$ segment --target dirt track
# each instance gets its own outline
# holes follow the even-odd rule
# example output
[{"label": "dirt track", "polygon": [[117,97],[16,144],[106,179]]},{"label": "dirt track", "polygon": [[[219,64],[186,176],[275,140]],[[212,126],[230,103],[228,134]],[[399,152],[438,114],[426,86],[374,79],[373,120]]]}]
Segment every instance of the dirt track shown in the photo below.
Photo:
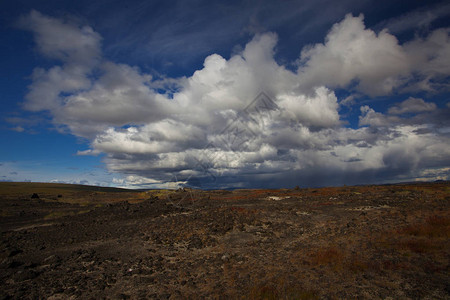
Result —
[{"label": "dirt track", "polygon": [[49,298],[115,299],[248,298],[258,299],[379,298],[412,298],[449,299],[450,223],[450,183],[287,190],[195,191],[181,191],[157,198],[149,194],[148,200],[136,204],[99,202],[95,199],[84,205],[62,203],[54,200],[4,196],[1,200],[0,299]]}]

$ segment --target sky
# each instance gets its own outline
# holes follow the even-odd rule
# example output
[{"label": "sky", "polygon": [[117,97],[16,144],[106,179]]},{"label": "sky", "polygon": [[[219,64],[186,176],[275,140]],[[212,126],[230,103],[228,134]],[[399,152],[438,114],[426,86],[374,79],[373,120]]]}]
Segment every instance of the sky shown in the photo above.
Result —
[{"label": "sky", "polygon": [[207,189],[244,188],[291,188],[440,180],[450,180],[450,4],[446,1],[398,1],[330,0],[272,1],[267,0],[231,1],[118,1],[17,0],[0,2],[0,140],[0,181],[58,182],[133,188],[176,188],[184,186]]}]

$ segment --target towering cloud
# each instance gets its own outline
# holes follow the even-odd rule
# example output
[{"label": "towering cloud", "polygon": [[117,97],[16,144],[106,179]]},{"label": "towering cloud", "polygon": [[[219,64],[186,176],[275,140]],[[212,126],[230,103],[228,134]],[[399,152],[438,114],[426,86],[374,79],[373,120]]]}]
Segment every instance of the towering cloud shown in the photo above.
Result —
[{"label": "towering cloud", "polygon": [[[278,36],[273,33],[258,34],[238,53],[227,59],[217,54],[206,56],[203,66],[189,77],[157,79],[135,67],[106,60],[101,53],[101,37],[92,28],[55,19],[33,11],[20,21],[23,27],[35,33],[37,48],[42,54],[59,60],[61,64],[46,70],[38,68],[33,71],[33,81],[24,106],[32,111],[49,110],[58,125],[67,126],[71,133],[89,139],[92,148],[79,154],[105,154],[104,160],[109,170],[127,175],[124,179],[116,180],[116,184],[141,184],[167,186],[168,182],[175,180],[201,187],[278,186],[304,182],[315,185],[408,179],[415,177],[446,178],[450,160],[449,122],[442,116],[448,115],[449,108],[438,108],[433,102],[411,97],[400,103],[392,103],[387,113],[378,112],[366,105],[361,107],[359,126],[349,128],[340,112],[341,107],[334,89],[345,88],[357,94],[351,96],[357,104],[357,95],[386,96],[416,89],[423,84],[431,90],[444,87],[450,68],[447,54],[450,43],[447,29],[438,29],[423,39],[417,39],[403,45],[386,30],[377,33],[364,27],[363,16],[348,15],[329,30],[324,43],[304,47],[298,61],[298,69],[294,71],[276,61],[274,57]],[[160,87],[168,84],[176,88],[162,93]]]},{"label": "towering cloud", "polygon": [[372,96],[384,95],[389,93],[402,82],[402,77],[406,76],[410,70],[410,66],[407,55],[402,47],[398,43],[397,39],[386,30],[384,30],[377,34],[373,31],[365,28],[362,15],[355,17],[349,14],[342,22],[335,24],[325,39],[325,43],[312,46],[303,50],[301,54],[299,72],[301,76],[302,87],[306,88],[323,85],[334,87],[346,87],[357,80],[355,89]]}]

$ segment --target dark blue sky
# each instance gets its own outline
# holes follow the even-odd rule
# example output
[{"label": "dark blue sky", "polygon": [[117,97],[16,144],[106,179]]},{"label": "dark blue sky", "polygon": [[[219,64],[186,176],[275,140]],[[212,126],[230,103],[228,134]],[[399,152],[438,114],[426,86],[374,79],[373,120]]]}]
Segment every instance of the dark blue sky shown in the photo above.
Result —
[{"label": "dark blue sky", "polygon": [[[448,179],[450,170],[449,141],[450,5],[443,1],[236,1],[18,1],[0,3],[0,44],[0,95],[1,99],[0,132],[4,145],[1,149],[0,181],[52,181],[133,187],[175,187],[181,184],[205,187],[280,187],[306,184],[313,186],[390,182],[395,181]],[[260,123],[242,119],[242,112],[262,91],[278,106],[271,113],[258,111]],[[225,140],[231,136],[243,143],[231,147]],[[227,132],[230,126],[235,126],[237,131]]]}]

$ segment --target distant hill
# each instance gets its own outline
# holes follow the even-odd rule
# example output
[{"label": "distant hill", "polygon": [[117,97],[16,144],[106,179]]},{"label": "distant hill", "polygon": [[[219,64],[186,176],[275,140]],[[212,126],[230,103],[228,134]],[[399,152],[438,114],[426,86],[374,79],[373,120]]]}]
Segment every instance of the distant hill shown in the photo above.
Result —
[{"label": "distant hill", "polygon": [[133,192],[134,190],[125,189],[121,188],[105,187],[85,185],[75,184],[49,183],[23,182],[0,182],[0,194],[9,193],[22,193],[28,190],[37,193],[41,192],[58,191],[80,191],[103,192]]},{"label": "distant hill", "polygon": [[94,200],[103,201],[118,201],[127,200],[136,201],[145,199],[148,197],[147,193],[141,190],[134,190],[118,188],[82,185],[54,183],[6,182],[0,182],[0,197],[6,198],[30,198],[34,194],[39,195],[39,198],[46,201],[56,200],[62,202],[90,202]]}]

